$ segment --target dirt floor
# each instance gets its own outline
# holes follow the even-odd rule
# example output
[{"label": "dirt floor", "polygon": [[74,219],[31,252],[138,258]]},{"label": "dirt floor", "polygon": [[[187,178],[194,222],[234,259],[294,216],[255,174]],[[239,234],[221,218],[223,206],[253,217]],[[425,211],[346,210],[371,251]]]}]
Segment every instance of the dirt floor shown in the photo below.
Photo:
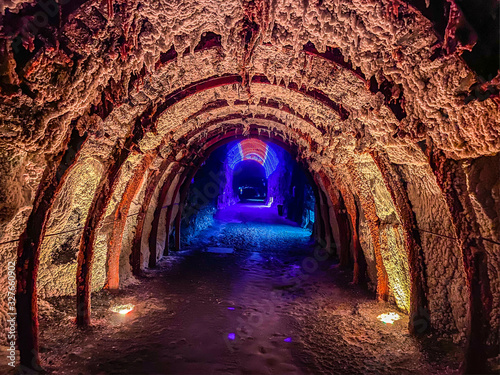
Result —
[{"label": "dirt floor", "polygon": [[[41,303],[41,351],[45,369],[55,374],[393,374],[457,374],[461,350],[449,342],[428,337],[421,341],[407,334],[408,317],[389,304],[376,302],[375,296],[364,287],[350,284],[351,274],[338,269],[333,259],[325,259],[324,253],[314,248],[309,232],[278,216],[274,209],[236,206],[217,214],[215,227],[201,233],[196,244],[185,250],[162,259],[159,268],[148,272],[144,278],[115,294],[104,291],[93,295],[93,326],[85,331],[74,327],[74,298],[60,298]],[[398,312],[402,318],[392,324],[381,323],[376,316],[389,312]],[[125,316],[112,312],[110,307],[133,303],[134,309]]]}]

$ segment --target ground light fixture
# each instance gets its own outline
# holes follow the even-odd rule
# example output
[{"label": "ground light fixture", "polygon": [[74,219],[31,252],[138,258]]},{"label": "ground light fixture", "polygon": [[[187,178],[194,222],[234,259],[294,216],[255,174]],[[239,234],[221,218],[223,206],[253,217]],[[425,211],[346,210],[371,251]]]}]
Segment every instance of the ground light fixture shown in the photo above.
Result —
[{"label": "ground light fixture", "polygon": [[381,315],[377,316],[377,319],[386,324],[393,324],[393,323],[401,318],[400,315],[394,312],[388,312],[390,313],[379,314]]},{"label": "ground light fixture", "polygon": [[125,315],[132,311],[134,309],[134,305],[132,304],[126,304],[124,305],[119,305],[113,306],[110,310],[113,312],[123,315]]}]

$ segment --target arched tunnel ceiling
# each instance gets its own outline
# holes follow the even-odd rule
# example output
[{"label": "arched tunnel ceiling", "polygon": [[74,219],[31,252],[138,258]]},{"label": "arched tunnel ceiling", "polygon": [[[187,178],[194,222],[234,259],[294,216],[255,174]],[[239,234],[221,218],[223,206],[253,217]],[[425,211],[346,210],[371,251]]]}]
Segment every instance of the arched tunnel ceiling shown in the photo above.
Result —
[{"label": "arched tunnel ceiling", "polygon": [[[434,144],[456,159],[496,153],[500,149],[498,97],[493,95],[485,100],[464,100],[476,78],[459,55],[460,47],[452,53],[435,54],[438,49],[449,51],[435,26],[414,7],[402,2],[388,3],[375,1],[283,2],[191,2],[187,1],[121,2],[111,0],[107,2],[90,1],[60,7],[60,28],[50,24],[20,34],[27,50],[23,55],[14,52],[20,48],[14,20],[27,19],[39,9],[33,2],[9,2],[4,5],[4,51],[1,107],[4,114],[1,139],[3,145],[34,151],[42,149],[51,153],[58,149],[72,121],[92,111],[100,114],[105,124],[94,117],[80,120],[78,127],[88,127],[106,143],[126,135],[134,121],[146,112],[159,121],[158,128],[160,134],[167,115],[177,106],[185,114],[194,112],[211,100],[210,91],[194,87],[197,92],[171,107],[163,114],[158,113],[169,95],[210,78],[239,74],[241,84],[229,100],[245,100],[252,103],[263,97],[294,107],[299,114],[307,113],[315,125],[339,136],[354,140],[360,149],[391,143],[412,143],[431,139]],[[300,93],[315,92],[332,102],[334,108],[321,109],[325,104]],[[255,82],[255,76],[264,76],[271,85]],[[181,126],[184,116],[175,119]],[[348,118],[338,121],[338,114]]]},{"label": "arched tunnel ceiling", "polygon": [[[479,59],[483,53],[474,49],[474,33],[467,34],[478,18],[466,19],[454,0],[400,1],[356,0],[278,1],[178,1],[94,0],[61,1],[57,12],[45,7],[49,2],[9,0],[0,6],[2,18],[0,33],[0,171],[9,178],[1,181],[0,207],[5,223],[14,218],[5,239],[11,240],[25,229],[43,241],[46,221],[49,234],[67,229],[52,227],[52,223],[71,214],[64,205],[72,203],[73,181],[85,169],[93,184],[78,181],[86,203],[77,221],[89,235],[74,237],[73,257],[63,293],[71,293],[75,285],[74,272],[77,268],[77,301],[90,284],[90,273],[81,278],[79,271],[96,258],[92,288],[119,284],[121,248],[134,271],[164,253],[158,244],[168,237],[185,192],[196,170],[215,148],[233,140],[252,136],[284,146],[304,167],[319,197],[318,227],[326,239],[336,226],[338,249],[350,251],[349,240],[340,240],[341,225],[352,228],[352,254],[365,252],[372,262],[370,278],[376,283],[378,297],[396,296],[398,307],[412,314],[428,300],[434,328],[462,333],[468,328],[467,307],[490,295],[475,295],[467,285],[466,272],[491,272],[493,294],[499,290],[497,256],[490,246],[476,247],[491,258],[476,270],[468,263],[470,238],[479,238],[478,225],[489,230],[490,244],[497,244],[498,215],[475,217],[490,202],[498,202],[498,196],[483,192],[473,208],[465,191],[485,178],[492,187],[499,178],[481,175],[485,158],[470,160],[500,152],[499,77],[483,79],[463,57],[468,50]],[[478,308],[470,322],[491,320],[492,331],[497,332],[500,301],[496,296],[491,310]],[[41,268],[50,266],[49,240],[37,250],[42,254]],[[465,170],[469,165],[450,159],[467,159],[475,170],[472,183]],[[38,279],[51,290],[51,273]],[[36,244],[21,236],[19,242],[28,247]],[[100,227],[104,219],[114,222],[108,229]],[[37,271],[36,251],[29,260]],[[34,207],[29,218],[23,208]]]}]

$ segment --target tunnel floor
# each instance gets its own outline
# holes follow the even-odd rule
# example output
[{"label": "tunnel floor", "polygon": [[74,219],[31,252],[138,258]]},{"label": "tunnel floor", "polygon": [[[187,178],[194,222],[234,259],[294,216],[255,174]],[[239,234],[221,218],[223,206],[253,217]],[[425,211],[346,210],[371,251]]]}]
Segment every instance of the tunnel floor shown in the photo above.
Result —
[{"label": "tunnel floor", "polygon": [[[460,359],[459,349],[447,340],[439,340],[429,337],[424,342],[409,336],[406,329],[408,318],[404,315],[392,325],[377,321],[378,314],[398,311],[391,304],[376,302],[374,295],[364,287],[349,284],[352,274],[338,269],[333,259],[319,261],[317,270],[303,262],[314,253],[310,233],[274,213],[275,209],[239,206],[217,213],[215,226],[202,232],[191,248],[162,259],[158,268],[147,273],[146,277],[116,293],[103,291],[93,295],[93,326],[85,330],[77,330],[73,324],[74,312],[74,298],[56,298],[41,304],[41,349],[44,366],[50,372],[60,374],[396,374],[456,374]],[[136,306],[126,316],[111,312],[109,307],[130,303]]]}]

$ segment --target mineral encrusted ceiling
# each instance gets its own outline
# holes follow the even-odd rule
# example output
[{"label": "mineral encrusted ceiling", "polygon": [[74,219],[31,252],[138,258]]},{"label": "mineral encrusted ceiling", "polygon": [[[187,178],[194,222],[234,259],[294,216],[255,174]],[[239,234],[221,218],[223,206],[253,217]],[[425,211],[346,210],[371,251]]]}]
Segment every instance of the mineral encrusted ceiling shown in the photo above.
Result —
[{"label": "mineral encrusted ceiling", "polygon": [[[0,240],[7,242],[20,240],[18,277],[22,294],[36,293],[25,286],[38,283],[41,295],[73,294],[77,287],[78,301],[90,304],[90,269],[93,265],[92,289],[119,287],[119,278],[156,261],[180,212],[172,204],[182,202],[194,172],[212,150],[233,138],[260,137],[285,147],[306,169],[322,201],[319,232],[343,254],[358,255],[365,252],[369,275],[380,299],[393,299],[401,310],[414,313],[423,307],[429,308],[431,324],[440,331],[453,332],[459,341],[474,321],[488,321],[492,330],[475,329],[476,340],[494,342],[500,314],[498,248],[500,228],[498,159],[500,140],[498,53],[498,27],[493,18],[499,2],[482,0],[480,15],[469,2],[441,1],[320,1],[118,1],[4,1],[0,7],[0,170]],[[121,254],[132,257],[132,264],[122,271]],[[350,238],[343,238],[342,226],[354,228]],[[130,206],[138,208],[139,215],[127,220]],[[478,296],[471,291],[476,284],[487,285]],[[36,306],[25,306],[30,315],[36,315]],[[102,225],[103,221],[114,223],[111,229]],[[40,278],[34,271],[40,266]]]},{"label": "mineral encrusted ceiling", "polygon": [[[2,78],[2,144],[32,151],[53,151],[57,149],[72,121],[97,107],[105,114],[123,105],[132,107],[151,106],[179,87],[213,76],[240,74],[249,97],[259,97],[261,93],[248,84],[255,75],[264,75],[269,81],[319,90],[349,114],[348,122],[342,125],[342,136],[348,138],[356,134],[357,143],[371,146],[375,143],[386,144],[389,136],[404,142],[417,142],[429,138],[449,155],[460,158],[491,154],[499,150],[497,103],[493,98],[464,102],[477,78],[460,56],[459,51],[472,46],[461,46],[457,31],[451,16],[443,38],[414,6],[399,2],[355,1],[309,2],[174,2],[111,1],[67,2],[56,9],[53,2],[8,2],[3,5]],[[278,99],[281,103],[293,99],[284,89]],[[330,124],[338,123],[335,118],[327,118]],[[109,137],[122,135],[116,129]],[[136,117],[142,112],[136,108]]]}]

